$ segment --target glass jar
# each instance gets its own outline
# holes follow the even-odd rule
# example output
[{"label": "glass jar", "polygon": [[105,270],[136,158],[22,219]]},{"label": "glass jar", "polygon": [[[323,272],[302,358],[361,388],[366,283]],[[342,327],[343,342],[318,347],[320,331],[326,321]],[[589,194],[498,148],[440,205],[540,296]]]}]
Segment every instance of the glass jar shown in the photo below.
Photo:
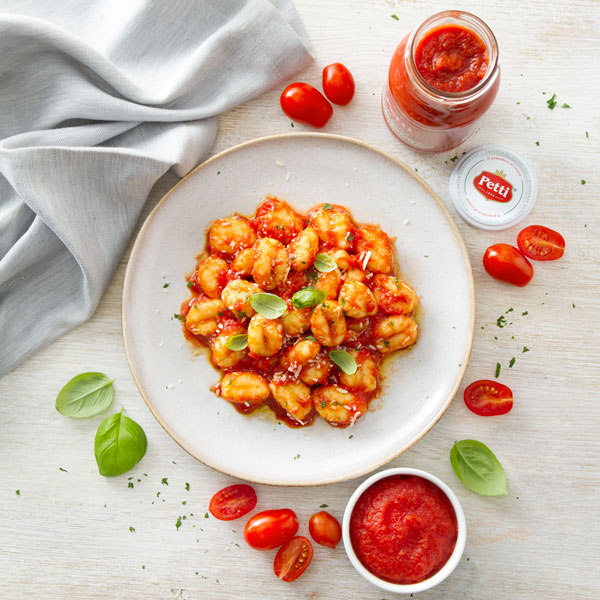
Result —
[{"label": "glass jar", "polygon": [[[500,85],[500,67],[497,41],[489,27],[475,15],[465,12],[452,10],[439,13],[429,18],[402,40],[395,51],[390,65],[388,81],[384,88],[382,96],[382,109],[385,120],[390,129],[401,141],[416,149],[433,152],[449,150],[461,144],[473,131],[476,121],[488,110],[496,96]],[[471,32],[484,44],[487,55],[487,68],[482,78],[472,87],[463,91],[453,92],[441,90],[428,83],[417,67],[415,56],[420,42],[428,35],[454,25]]]}]

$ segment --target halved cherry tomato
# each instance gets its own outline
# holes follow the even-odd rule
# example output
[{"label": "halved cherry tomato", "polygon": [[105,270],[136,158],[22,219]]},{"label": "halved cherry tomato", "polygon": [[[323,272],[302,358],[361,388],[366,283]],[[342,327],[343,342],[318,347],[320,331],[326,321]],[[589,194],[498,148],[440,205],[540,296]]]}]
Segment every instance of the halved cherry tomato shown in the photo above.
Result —
[{"label": "halved cherry tomato", "polygon": [[280,100],[281,108],[291,119],[311,125],[317,128],[323,127],[328,121],[333,113],[333,109],[331,105],[323,95],[315,88],[307,83],[297,82],[291,84],[285,88],[281,95]]},{"label": "halved cherry tomato", "polygon": [[355,84],[354,79],[350,71],[342,63],[334,63],[327,66],[323,69],[322,80],[322,86],[325,94],[330,101],[338,105],[346,105],[352,100],[355,90]]},{"label": "halved cherry tomato", "polygon": [[215,494],[210,500],[209,509],[210,513],[217,519],[227,521],[236,519],[245,515],[253,509],[257,503],[257,498],[255,490],[251,486],[244,484],[236,484],[224,488]]},{"label": "halved cherry tomato", "polygon": [[258,513],[249,519],[245,527],[244,534],[245,540],[251,547],[261,550],[267,550],[275,548],[292,538],[298,530],[298,522],[295,512],[289,509],[279,509],[275,510],[269,510]]},{"label": "halved cherry tomato", "polygon": [[289,582],[296,580],[306,569],[312,560],[313,554],[313,548],[311,542],[305,537],[299,536],[291,539],[284,545],[278,551],[274,561],[274,571],[277,576],[284,581]]},{"label": "halved cherry tomato", "polygon": [[332,515],[325,511],[321,511],[311,516],[309,523],[309,531],[311,536],[318,544],[330,547],[335,548],[341,539],[342,533],[341,527],[338,521]]},{"label": "halved cherry tomato", "polygon": [[496,244],[486,249],[483,259],[483,264],[486,270],[492,277],[511,284],[522,287],[526,285],[531,281],[534,272],[532,266],[522,253],[516,248],[507,244]]},{"label": "halved cherry tomato", "polygon": [[520,251],[531,259],[542,261],[557,260],[563,256],[565,247],[565,240],[561,234],[547,227],[538,225],[531,225],[522,230],[518,235],[517,241]]},{"label": "halved cherry tomato", "polygon": [[511,389],[506,385],[490,380],[480,380],[472,383],[464,390],[464,401],[468,408],[473,412],[481,416],[494,416],[508,413],[513,408],[513,395]]}]

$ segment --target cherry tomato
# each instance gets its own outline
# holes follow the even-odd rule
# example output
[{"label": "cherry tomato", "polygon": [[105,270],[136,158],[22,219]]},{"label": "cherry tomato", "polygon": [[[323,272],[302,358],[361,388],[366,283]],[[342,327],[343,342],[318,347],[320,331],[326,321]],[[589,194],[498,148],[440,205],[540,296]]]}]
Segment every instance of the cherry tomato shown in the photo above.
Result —
[{"label": "cherry tomato", "polygon": [[298,530],[298,522],[295,512],[289,509],[279,509],[275,510],[269,510],[258,513],[249,519],[245,527],[244,534],[245,540],[251,547],[261,550],[267,550],[275,548],[292,538]]},{"label": "cherry tomato", "polygon": [[561,234],[549,228],[538,225],[531,225],[522,230],[518,235],[517,241],[520,251],[531,259],[542,261],[557,260],[563,256],[565,247],[565,241]]},{"label": "cherry tomato", "polygon": [[355,84],[353,76],[347,68],[342,63],[334,63],[327,66],[323,69],[322,80],[322,86],[325,94],[330,101],[338,105],[346,105],[352,100],[355,90]]},{"label": "cherry tomato", "polygon": [[313,548],[311,543],[306,537],[298,536],[291,539],[280,548],[274,560],[274,571],[277,576],[284,581],[289,582],[296,580],[306,569],[312,560],[313,554]]},{"label": "cherry tomato", "polygon": [[330,547],[335,548],[341,539],[342,533],[341,527],[338,521],[332,515],[325,511],[321,511],[311,516],[309,523],[309,531],[311,536],[318,544]]},{"label": "cherry tomato", "polygon": [[209,509],[210,513],[217,519],[227,521],[236,519],[242,517],[252,510],[256,506],[257,500],[256,492],[251,486],[243,484],[236,484],[224,488],[218,492],[210,499]]},{"label": "cherry tomato", "polygon": [[291,84],[285,88],[281,95],[280,100],[281,107],[284,113],[294,120],[308,124],[318,128],[323,127],[328,121],[332,115],[333,109],[331,105],[327,100],[317,89],[310,85],[305,83],[298,82]]},{"label": "cherry tomato", "polygon": [[513,395],[511,389],[507,386],[498,382],[487,380],[480,380],[472,383],[464,390],[464,399],[465,403],[470,410],[476,414],[483,416],[494,416],[508,413],[513,408]]},{"label": "cherry tomato", "polygon": [[486,270],[492,277],[511,284],[522,287],[528,284],[531,280],[533,276],[533,267],[521,252],[516,248],[507,244],[496,244],[487,248],[484,254],[483,263]]}]

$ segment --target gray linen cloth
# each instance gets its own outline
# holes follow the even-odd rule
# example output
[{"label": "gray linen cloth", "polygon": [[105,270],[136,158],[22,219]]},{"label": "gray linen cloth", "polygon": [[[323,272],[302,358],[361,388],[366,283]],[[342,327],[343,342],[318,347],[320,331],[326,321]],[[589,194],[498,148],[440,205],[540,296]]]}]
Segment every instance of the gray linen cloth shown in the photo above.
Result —
[{"label": "gray linen cloth", "polygon": [[216,134],[217,115],[288,79],[311,61],[309,41],[291,0],[0,0],[0,377],[32,353],[91,316],[124,249],[153,183],[170,169],[181,177],[208,155]]}]

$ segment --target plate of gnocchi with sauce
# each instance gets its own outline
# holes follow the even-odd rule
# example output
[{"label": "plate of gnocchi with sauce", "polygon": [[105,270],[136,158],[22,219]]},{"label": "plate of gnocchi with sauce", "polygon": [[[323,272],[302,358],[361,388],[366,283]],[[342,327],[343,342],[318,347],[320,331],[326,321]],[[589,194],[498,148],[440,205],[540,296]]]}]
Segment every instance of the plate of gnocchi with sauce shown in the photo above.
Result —
[{"label": "plate of gnocchi with sauce", "polygon": [[173,439],[198,460],[229,475],[254,482],[278,485],[317,485],[354,478],[384,465],[415,443],[438,421],[458,390],[471,350],[475,311],[472,273],[462,239],[444,206],[423,180],[397,160],[359,141],[329,134],[299,133],[263,138],[237,146],[206,161],[177,184],[157,205],[139,232],[128,264],[123,292],[123,337],[131,372],[150,410]]}]

